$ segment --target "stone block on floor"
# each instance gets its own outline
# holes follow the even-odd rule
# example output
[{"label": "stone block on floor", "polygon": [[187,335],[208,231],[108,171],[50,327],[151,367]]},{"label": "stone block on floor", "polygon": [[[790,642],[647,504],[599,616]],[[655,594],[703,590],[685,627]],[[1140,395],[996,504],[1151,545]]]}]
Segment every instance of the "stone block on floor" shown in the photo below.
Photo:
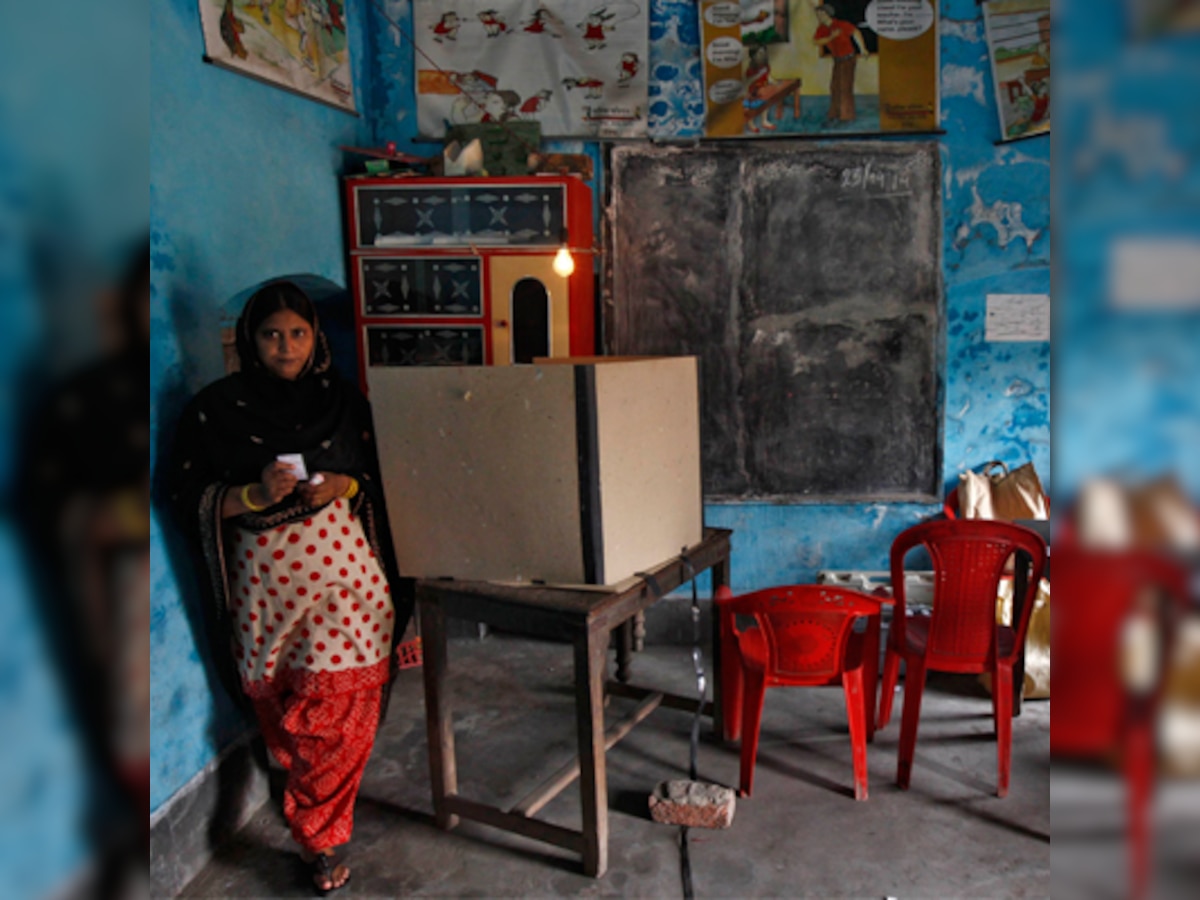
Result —
[{"label": "stone block on floor", "polygon": [[731,824],[736,804],[736,794],[732,789],[718,785],[684,780],[673,780],[659,783],[649,798],[650,816],[657,822],[690,827],[717,828],[728,828]]}]

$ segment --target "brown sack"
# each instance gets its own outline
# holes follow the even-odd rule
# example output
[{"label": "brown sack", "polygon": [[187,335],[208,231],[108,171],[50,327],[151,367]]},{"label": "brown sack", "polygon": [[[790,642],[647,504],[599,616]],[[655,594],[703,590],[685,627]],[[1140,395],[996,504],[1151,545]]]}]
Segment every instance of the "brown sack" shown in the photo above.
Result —
[{"label": "brown sack", "polygon": [[999,461],[993,461],[986,464],[980,473],[968,471],[961,474],[958,489],[959,517],[1013,521],[1023,519],[1049,519],[1049,503],[1032,462],[1027,463],[1010,472],[1005,464]]},{"label": "brown sack", "polygon": [[[1010,472],[1001,461],[992,461],[985,465],[980,473],[966,472],[961,474],[958,490],[959,515],[963,518],[977,518],[1007,521],[1049,518],[1049,502],[1032,462],[1027,463]],[[1050,687],[1050,627],[1051,611],[1049,582],[1044,578],[1039,586],[1026,637],[1024,698],[1048,698]],[[1011,625],[1012,605],[1012,578],[1004,578],[1000,586],[1000,595],[997,600],[997,620],[1000,624]],[[990,691],[990,676],[985,675],[980,678]],[[1011,574],[1014,562],[1010,558],[1005,571]]]},{"label": "brown sack", "polygon": [[[1050,665],[1051,627],[1051,589],[1049,580],[1043,578],[1040,583],[1031,614],[1026,637],[1025,670],[1023,688],[1023,699],[1044,699],[1050,696],[1051,669]],[[996,610],[997,624],[1012,626],[1013,579],[1005,578],[1000,582]],[[991,675],[986,673],[979,678],[990,693],[991,687]]]}]

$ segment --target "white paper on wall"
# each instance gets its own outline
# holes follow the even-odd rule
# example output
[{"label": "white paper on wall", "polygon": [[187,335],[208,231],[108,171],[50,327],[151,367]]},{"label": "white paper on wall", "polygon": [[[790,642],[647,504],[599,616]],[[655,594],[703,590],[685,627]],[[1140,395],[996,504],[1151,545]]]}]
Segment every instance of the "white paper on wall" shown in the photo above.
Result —
[{"label": "white paper on wall", "polygon": [[648,0],[563,0],[551,3],[538,0],[414,0],[413,31],[417,50],[415,66],[419,134],[428,137],[443,137],[448,125],[511,121],[539,121],[544,137],[645,137],[648,88]]},{"label": "white paper on wall", "polygon": [[987,301],[985,339],[990,342],[1010,341],[1046,342],[1050,340],[1050,297],[1045,294],[988,294]]},{"label": "white paper on wall", "polygon": [[1128,310],[1171,310],[1200,309],[1200,240],[1193,237],[1122,238],[1114,242],[1110,252],[1109,295],[1113,307]]}]

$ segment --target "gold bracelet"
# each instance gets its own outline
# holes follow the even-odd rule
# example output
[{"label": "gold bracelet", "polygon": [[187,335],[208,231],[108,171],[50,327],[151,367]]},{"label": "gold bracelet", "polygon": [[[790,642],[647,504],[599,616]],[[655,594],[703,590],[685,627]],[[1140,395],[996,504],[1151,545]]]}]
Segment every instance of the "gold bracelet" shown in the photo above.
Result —
[{"label": "gold bracelet", "polygon": [[257,505],[250,500],[250,490],[253,484],[249,483],[244,485],[240,493],[240,501],[247,509],[253,512],[260,512],[268,507],[265,505]]},{"label": "gold bracelet", "polygon": [[343,499],[352,499],[359,493],[359,484],[353,476],[348,476],[350,481],[350,486],[341,495]]}]

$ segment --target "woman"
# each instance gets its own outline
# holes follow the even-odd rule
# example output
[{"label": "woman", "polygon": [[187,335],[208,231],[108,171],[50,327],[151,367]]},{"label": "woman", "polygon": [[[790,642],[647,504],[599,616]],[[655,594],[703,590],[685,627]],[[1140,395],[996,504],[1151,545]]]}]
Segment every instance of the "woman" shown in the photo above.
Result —
[{"label": "woman", "polygon": [[[329,351],[310,300],[296,285],[281,280],[264,286],[249,299],[237,323],[237,349],[241,369],[202,390],[186,408],[177,437],[172,498],[183,517],[191,520],[211,576],[217,615],[231,638],[232,664],[253,707],[268,747],[288,773],[282,808],[321,894],[348,882],[350,870],[334,858],[334,848],[349,841],[357,790],[373,744],[391,668],[393,644],[411,615],[411,604],[394,604],[390,585],[397,582],[382,504],[370,413],[364,396],[331,371]],[[302,454],[303,470],[279,455]]]}]

